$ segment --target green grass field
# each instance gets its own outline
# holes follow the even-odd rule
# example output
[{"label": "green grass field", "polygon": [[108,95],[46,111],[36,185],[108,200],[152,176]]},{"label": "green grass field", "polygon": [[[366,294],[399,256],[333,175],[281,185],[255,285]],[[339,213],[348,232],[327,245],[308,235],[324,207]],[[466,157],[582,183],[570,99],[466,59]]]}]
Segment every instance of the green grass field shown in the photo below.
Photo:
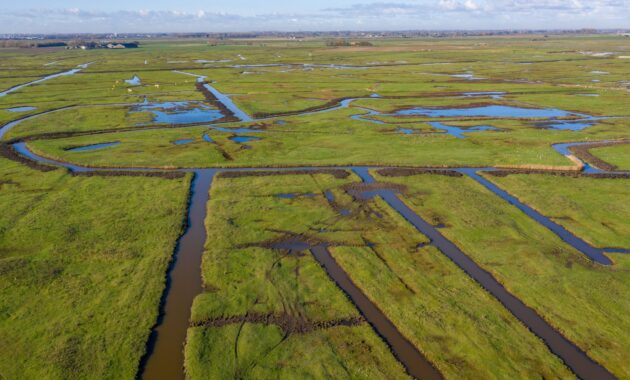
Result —
[{"label": "green grass field", "polygon": [[[38,156],[97,168],[209,168],[335,166],[489,167],[577,170],[577,164],[554,149],[553,144],[630,139],[630,96],[628,59],[630,45],[626,37],[607,35],[373,39],[373,46],[330,47],[321,39],[292,40],[266,39],[207,41],[203,39],[144,40],[138,49],[0,49],[0,91],[90,63],[79,72],[33,84],[0,97],[1,158],[0,167],[0,378],[135,378],[156,320],[168,265],[185,224],[192,175],[177,179],[142,176],[74,176],[64,170],[39,171],[14,158],[7,146],[21,140]],[[315,378],[408,378],[402,363],[310,253],[271,249],[274,240],[295,236],[313,243],[328,243],[331,254],[348,276],[400,331],[447,379],[574,378],[575,374],[501,304],[446,257],[380,198],[360,202],[351,190],[360,179],[353,173],[344,179],[321,173],[257,177],[215,178],[207,207],[205,251],[201,263],[204,289],[184,311],[192,311],[186,342],[181,341],[187,378]],[[629,259],[627,254],[610,254],[613,266],[595,265],[551,232],[470,179],[431,175],[384,177],[373,173],[379,181],[403,185],[402,200],[439,230],[523,302],[615,376],[630,379]],[[487,178],[596,247],[630,249],[628,179],[575,178],[543,174],[514,174]],[[197,74],[255,120],[220,123],[197,117],[205,111],[225,108],[197,88],[197,78]],[[630,144],[592,148],[589,153],[621,170],[630,169]],[[553,113],[553,117],[460,114],[462,110],[487,107]],[[451,109],[449,115],[400,115],[412,108]],[[114,142],[119,145],[75,152],[72,148]],[[437,123],[462,130],[462,139],[441,129]],[[32,115],[9,130],[2,126]],[[35,107],[28,111],[12,112],[14,107]],[[136,75],[140,84],[124,82]]]},{"label": "green grass field", "polygon": [[157,319],[158,306],[164,284],[164,275],[183,222],[189,180],[126,178],[73,177],[59,170],[44,174],[0,158],[0,345],[3,349],[0,358],[0,377],[5,378],[69,378],[114,379],[134,377],[151,328]]},{"label": "green grass field", "polygon": [[[548,321],[595,359],[621,378],[629,376],[624,354],[629,351],[627,334],[629,321],[625,317],[629,310],[625,300],[630,293],[630,276],[625,268],[628,255],[610,255],[620,265],[609,268],[594,264],[549,231],[469,178],[455,178],[442,176],[420,175],[411,177],[395,178],[385,177],[387,181],[407,185],[410,192],[402,197],[417,213],[427,220],[446,225],[441,232],[455,243],[485,269],[493,274],[506,288],[535,309]],[[555,204],[544,213],[562,209],[559,199],[565,202],[573,201],[562,196],[575,191],[575,187],[591,187],[591,198],[600,198],[600,204],[613,204],[618,198],[614,192],[605,192],[606,187],[621,189],[623,184],[611,183],[607,180],[587,180],[585,184],[566,185],[561,178],[555,178],[554,188],[555,200],[549,199],[543,201]],[[581,195],[573,203],[584,225],[593,226],[585,237],[596,236],[598,223],[614,224],[615,217],[602,212],[589,215],[586,207],[579,208]],[[537,183],[526,193],[535,194],[549,182],[549,176],[523,179],[524,183]],[[514,183],[508,189],[516,188],[517,179],[510,177],[496,181],[502,184]],[[537,206],[539,199],[529,195],[525,199],[535,199],[532,205]],[[613,241],[624,239],[623,234]]]}]

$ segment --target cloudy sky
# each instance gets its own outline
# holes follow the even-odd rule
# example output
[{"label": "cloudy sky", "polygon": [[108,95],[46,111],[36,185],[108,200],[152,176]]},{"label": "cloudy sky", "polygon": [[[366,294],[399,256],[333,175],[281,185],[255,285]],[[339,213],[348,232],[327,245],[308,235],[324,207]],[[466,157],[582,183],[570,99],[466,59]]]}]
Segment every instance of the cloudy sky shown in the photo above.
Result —
[{"label": "cloudy sky", "polygon": [[0,6],[0,33],[107,32],[198,32],[251,31],[374,30],[427,29],[508,29],[531,28],[551,29],[566,28],[630,28],[630,0],[400,0],[386,1],[335,0],[300,1],[296,0],[231,0],[227,1],[199,0],[114,0],[104,1],[82,0],[25,0],[15,1],[3,0]]}]

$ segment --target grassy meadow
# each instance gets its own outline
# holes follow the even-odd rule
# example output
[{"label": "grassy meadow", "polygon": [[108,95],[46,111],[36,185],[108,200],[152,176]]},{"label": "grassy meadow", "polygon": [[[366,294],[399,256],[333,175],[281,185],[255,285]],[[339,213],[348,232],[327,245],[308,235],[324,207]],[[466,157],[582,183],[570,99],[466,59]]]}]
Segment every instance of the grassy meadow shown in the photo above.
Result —
[{"label": "grassy meadow", "polygon": [[166,272],[177,239],[182,230],[189,183],[188,179],[74,177],[61,170],[41,173],[2,158],[0,162],[0,317],[0,379],[53,379],[58,378],[115,379],[135,377],[151,329],[156,320]]}]

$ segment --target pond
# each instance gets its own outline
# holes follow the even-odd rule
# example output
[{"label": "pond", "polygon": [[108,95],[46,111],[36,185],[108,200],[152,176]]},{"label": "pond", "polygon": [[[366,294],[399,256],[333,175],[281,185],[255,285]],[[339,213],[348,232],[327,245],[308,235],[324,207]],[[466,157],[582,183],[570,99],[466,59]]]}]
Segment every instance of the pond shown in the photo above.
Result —
[{"label": "pond", "polygon": [[127,84],[136,86],[141,84],[141,79],[136,75],[135,75],[130,79],[125,80],[125,81]]},{"label": "pond", "polygon": [[234,136],[229,138],[230,140],[240,144],[252,141],[255,141],[262,140],[261,138],[250,136]]},{"label": "pond", "polygon": [[31,111],[36,109],[36,107],[28,106],[23,106],[19,107],[16,107],[5,109],[6,111],[13,112],[24,112]]},{"label": "pond", "polygon": [[146,103],[138,106],[133,109],[132,113],[137,112],[149,112],[153,113],[153,122],[157,123],[176,124],[182,124],[212,122],[221,119],[224,115],[218,110],[200,102],[192,102],[183,101],[179,102]]}]

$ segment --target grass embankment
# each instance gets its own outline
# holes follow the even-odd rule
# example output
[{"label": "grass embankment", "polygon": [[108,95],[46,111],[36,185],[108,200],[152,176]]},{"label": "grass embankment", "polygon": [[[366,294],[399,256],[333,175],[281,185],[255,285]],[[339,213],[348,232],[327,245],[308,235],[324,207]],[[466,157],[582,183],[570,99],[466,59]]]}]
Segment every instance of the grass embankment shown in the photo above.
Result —
[{"label": "grass embankment", "polygon": [[616,170],[630,170],[630,144],[622,144],[620,145],[610,146],[594,148],[589,150],[590,153],[603,161],[612,165],[616,167]]},{"label": "grass embankment", "polygon": [[[591,262],[548,230],[467,177],[461,178],[421,175],[401,178],[384,177],[385,180],[408,186],[410,192],[402,198],[426,220],[446,225],[442,233],[485,269],[492,273],[506,288],[534,309],[591,357],[621,378],[628,377],[630,373],[625,359],[630,351],[630,321],[626,317],[630,311],[630,305],[626,301],[630,295],[630,274],[626,271],[630,257],[626,255],[612,255],[617,264],[612,267],[604,267]],[[615,203],[618,199],[600,192],[593,195],[595,185],[586,183],[592,198],[603,197],[594,204]],[[563,178],[554,177],[551,194],[557,191],[561,194],[571,192]],[[607,217],[598,212],[593,217],[593,223],[610,221],[614,226],[616,217]],[[594,230],[591,236],[600,237],[603,232]],[[574,201],[579,211],[581,197]]]},{"label": "grass embankment", "polygon": [[[359,180],[356,176],[341,180],[326,174],[217,179],[213,185],[206,226],[209,235],[203,266],[206,292],[197,298],[193,310],[193,324],[214,321],[214,327],[194,327],[190,329],[186,353],[187,372],[194,378],[233,376],[237,374],[250,378],[263,378],[326,373],[343,378],[377,376],[390,378],[398,376],[400,369],[368,326],[339,327],[311,332],[305,335],[285,334],[278,327],[247,323],[218,327],[216,321],[231,316],[288,313],[292,318],[319,321],[357,316],[357,312],[308,253],[294,254],[266,249],[260,244],[296,234],[314,241],[328,241],[336,259],[370,298],[447,378],[570,377],[558,359],[532,334],[453,264],[432,248],[418,248],[429,241],[382,201],[356,202],[343,190],[343,186]],[[323,194],[327,189],[333,192],[335,199],[331,204]],[[298,194],[293,200],[273,196],[286,193]]]},{"label": "grass embankment", "polygon": [[190,179],[167,180],[155,178],[101,177],[73,177],[60,170],[42,173],[0,158],[0,348],[0,378],[12,379],[63,378],[117,379],[134,377],[152,326],[156,320],[167,267],[183,224]]}]

